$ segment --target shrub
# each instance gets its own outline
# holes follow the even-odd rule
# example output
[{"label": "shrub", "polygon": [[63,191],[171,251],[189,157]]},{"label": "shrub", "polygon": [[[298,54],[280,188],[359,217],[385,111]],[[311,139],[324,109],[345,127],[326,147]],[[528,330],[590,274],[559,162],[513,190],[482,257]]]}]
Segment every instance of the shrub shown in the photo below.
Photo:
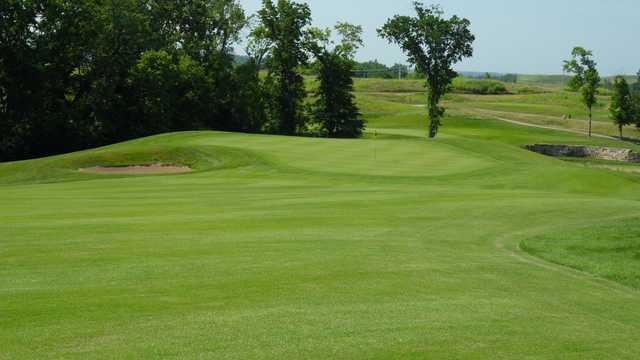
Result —
[{"label": "shrub", "polygon": [[501,82],[495,80],[485,79],[474,79],[460,77],[453,79],[452,87],[452,91],[457,92],[484,95],[508,94],[508,91],[505,85]]}]

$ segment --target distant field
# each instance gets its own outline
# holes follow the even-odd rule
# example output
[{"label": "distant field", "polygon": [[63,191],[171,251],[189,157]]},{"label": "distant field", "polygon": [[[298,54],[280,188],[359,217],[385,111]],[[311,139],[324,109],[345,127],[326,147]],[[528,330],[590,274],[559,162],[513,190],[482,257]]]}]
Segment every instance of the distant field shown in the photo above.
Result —
[{"label": "distant field", "polygon": [[[545,89],[521,85],[511,84],[505,84],[498,81],[487,79],[473,79],[460,77],[453,80],[451,91],[455,93],[460,93],[486,95],[493,95],[506,94],[511,92],[516,93],[535,93],[543,91]],[[379,92],[400,93],[425,92],[425,80],[417,79],[364,79],[358,78],[354,80],[354,85],[356,92]],[[311,85],[313,80],[309,79]]]},{"label": "distant field", "polygon": [[571,76],[565,75],[536,75],[518,74],[518,82],[523,84],[544,85],[550,85],[560,87],[564,87],[568,82]]},{"label": "distant field", "polygon": [[[549,126],[576,131],[585,131],[587,127],[587,111],[581,101],[579,94],[559,88],[516,84],[504,84],[509,94],[495,95],[481,95],[467,93],[454,89],[452,93],[446,96],[444,103],[451,115],[514,120],[537,125]],[[362,103],[373,108],[390,108],[397,104],[411,104],[417,106],[426,104],[426,93],[422,87],[425,81],[417,80],[356,80],[356,95]],[[600,95],[593,109],[594,129],[596,133],[612,136],[618,136],[618,130],[609,117],[610,96]],[[633,125],[624,128],[624,136],[633,139],[640,139],[640,131]]]},{"label": "distant field", "polygon": [[[477,359],[637,359],[640,355],[640,266],[637,249],[640,230],[640,174],[593,167],[583,163],[542,156],[522,149],[525,144],[550,143],[640,147],[611,140],[509,124],[494,118],[500,116],[541,121],[574,110],[574,121],[581,121],[575,96],[561,91],[497,96],[450,94],[445,103],[450,109],[437,140],[427,140],[423,90],[420,82],[357,82],[356,97],[369,127],[364,139],[342,140],[210,132],[187,132],[161,135],[87,151],[35,160],[0,164],[0,359],[194,358],[229,359],[413,359],[436,358]],[[79,173],[80,167],[162,163],[191,166],[193,173],[162,176]],[[605,131],[609,126],[598,108],[598,130]]]}]

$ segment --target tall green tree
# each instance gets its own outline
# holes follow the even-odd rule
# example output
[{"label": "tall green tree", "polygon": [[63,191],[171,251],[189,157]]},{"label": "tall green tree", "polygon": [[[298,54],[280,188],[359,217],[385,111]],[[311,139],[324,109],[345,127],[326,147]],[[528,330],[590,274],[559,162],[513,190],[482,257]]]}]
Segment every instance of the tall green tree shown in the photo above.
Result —
[{"label": "tall green tree", "polygon": [[588,110],[588,136],[592,137],[592,108],[597,102],[598,88],[601,82],[601,78],[597,69],[597,64],[593,59],[593,52],[580,47],[575,47],[572,52],[572,59],[565,61],[564,66],[564,70],[569,73],[574,74],[568,85],[572,90],[581,92],[582,97],[582,101]]},{"label": "tall green tree", "polygon": [[[321,125],[322,133],[329,137],[348,138],[361,136],[365,124],[360,115],[353,93],[353,71],[355,62],[353,58],[357,49],[363,44],[361,37],[362,27],[346,23],[338,23],[335,28],[341,40],[337,45],[327,40],[317,46],[313,46],[317,61],[319,86],[315,94],[317,99],[313,104],[313,113],[315,121]],[[331,33],[327,33],[325,38],[329,38]]]},{"label": "tall green tree", "polygon": [[452,66],[464,59],[473,55],[473,43],[475,39],[469,28],[471,24],[469,20],[456,16],[446,19],[440,7],[434,6],[427,7],[420,2],[416,1],[414,7],[416,13],[415,17],[396,15],[378,30],[378,34],[389,41],[398,44],[408,56],[409,62],[416,66],[417,70],[426,76],[428,89],[429,125],[429,137],[433,138],[437,135],[445,109],[439,106],[440,100],[448,90],[452,81],[457,75]]},{"label": "tall green tree", "polygon": [[264,0],[262,9],[258,12],[264,32],[263,37],[270,40],[272,45],[270,52],[271,56],[267,64],[269,72],[266,88],[271,92],[270,116],[271,130],[277,133],[289,135],[296,134],[302,127],[306,121],[303,105],[306,94],[303,77],[298,70],[299,66],[308,65],[309,55],[305,48],[305,39],[306,29],[311,22],[311,12],[308,5],[296,3],[289,0],[277,0],[277,4],[270,0]]},{"label": "tall green tree", "polygon": [[624,126],[634,123],[635,114],[634,101],[631,94],[630,88],[626,80],[623,76],[617,76],[614,81],[612,91],[612,95],[610,107],[609,109],[611,118],[617,126],[619,130],[620,139],[623,138],[622,130]]},{"label": "tall green tree", "polygon": [[634,82],[632,88],[633,92],[640,92],[640,69],[637,73],[637,76],[635,84]]},{"label": "tall green tree", "polygon": [[640,92],[633,92],[632,95],[633,116],[633,122],[636,126],[636,127],[640,128]]}]

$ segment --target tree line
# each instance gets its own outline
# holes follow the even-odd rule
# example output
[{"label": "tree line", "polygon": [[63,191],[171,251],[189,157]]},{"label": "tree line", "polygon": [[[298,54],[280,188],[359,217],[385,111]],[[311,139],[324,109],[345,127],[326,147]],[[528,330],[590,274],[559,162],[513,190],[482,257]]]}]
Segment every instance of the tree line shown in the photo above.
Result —
[{"label": "tree line", "polygon": [[[339,22],[332,30],[311,27],[311,11],[308,5],[286,0],[265,0],[256,15],[248,16],[236,0],[6,0],[0,3],[0,161],[22,159],[71,151],[169,131],[205,129],[346,138],[360,136],[365,125],[353,96],[354,53],[362,44],[362,27]],[[444,109],[438,105],[457,74],[451,66],[473,54],[470,20],[454,16],[446,19],[441,8],[414,1],[415,16],[395,16],[377,31],[380,36],[404,49],[409,61],[426,80],[428,93],[429,137],[436,137]],[[319,84],[313,94],[307,94],[303,70],[312,68]],[[234,55],[234,47],[240,44],[243,32],[249,33],[244,42],[247,57],[239,62]]]},{"label": "tree line", "polygon": [[[237,0],[7,0],[0,2],[0,161],[21,159],[71,151],[169,131],[204,129],[296,135],[343,137],[360,137],[364,125],[351,93],[355,51],[361,44],[362,27],[341,23],[333,30],[312,28],[310,6],[286,0],[264,0],[262,8],[256,15],[248,16]],[[300,70],[304,65],[318,68],[318,89],[311,104],[306,103],[307,94]],[[244,43],[249,58],[240,64],[235,61],[234,51],[246,31],[250,34]]]},{"label": "tree line", "polygon": [[[572,51],[572,55],[571,59],[564,62],[564,70],[573,76],[567,85],[570,90],[580,92],[582,101],[587,108],[588,114],[588,136],[592,137],[592,109],[598,102],[599,89],[603,83],[597,68],[597,64],[593,57],[593,52],[582,47],[575,47]],[[611,89],[612,93],[611,102],[609,109],[610,117],[618,128],[620,139],[623,139],[623,126],[634,125],[640,128],[640,71],[637,72],[637,81],[631,86],[623,75],[615,76]]]}]

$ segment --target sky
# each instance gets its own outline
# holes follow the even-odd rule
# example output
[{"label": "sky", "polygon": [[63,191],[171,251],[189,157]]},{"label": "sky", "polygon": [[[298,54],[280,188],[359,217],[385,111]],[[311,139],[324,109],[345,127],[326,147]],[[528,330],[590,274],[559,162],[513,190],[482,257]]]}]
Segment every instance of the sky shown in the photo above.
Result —
[{"label": "sky", "polygon": [[[472,24],[472,31],[476,36],[474,56],[455,66],[458,71],[472,71],[527,74],[562,74],[562,62],[569,57],[573,46],[581,46],[593,51],[602,75],[635,74],[640,68],[640,0],[438,0],[447,16],[456,15],[468,18]],[[412,0],[297,0],[311,5],[314,26],[330,27],[340,20],[363,26],[365,46],[358,52],[357,59],[361,61],[376,59],[384,64],[406,63],[406,59],[400,48],[377,37],[376,29],[395,14],[412,15]],[[239,0],[248,13],[252,14],[260,8],[262,0]]]}]

